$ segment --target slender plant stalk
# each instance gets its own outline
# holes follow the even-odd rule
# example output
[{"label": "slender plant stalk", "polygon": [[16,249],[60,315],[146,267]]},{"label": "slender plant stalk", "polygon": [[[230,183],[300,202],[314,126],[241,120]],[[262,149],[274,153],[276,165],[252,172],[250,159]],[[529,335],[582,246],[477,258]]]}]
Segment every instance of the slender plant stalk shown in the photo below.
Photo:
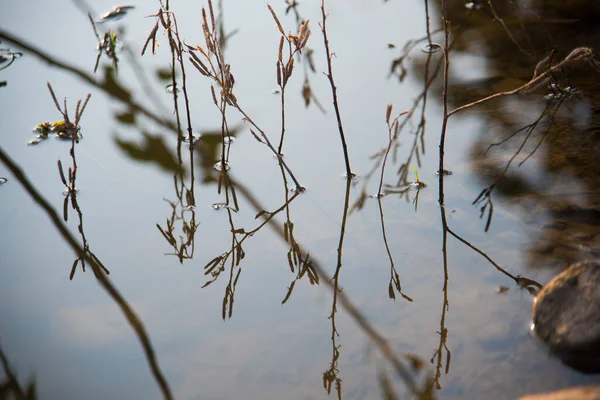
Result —
[{"label": "slender plant stalk", "polygon": [[[404,364],[396,354],[390,342],[381,334],[377,330],[368,320],[364,314],[355,306],[347,295],[345,291],[339,291],[337,295],[337,300],[363,332],[365,333],[378,349],[383,357],[390,363],[398,375],[402,379],[409,391],[417,396],[416,399],[424,399],[424,392],[419,386],[408,367]],[[322,282],[331,290],[335,290],[333,278],[326,273],[324,269],[316,260],[312,260],[312,266]],[[258,201],[247,188],[236,182],[232,181],[232,183],[237,189],[255,209],[258,212],[262,211],[262,207]],[[283,239],[285,234],[283,229],[280,224],[276,223],[274,219],[269,219],[269,226]],[[298,252],[304,254],[306,253],[298,243]],[[296,197],[292,196],[290,201]]]},{"label": "slender plant stalk", "polygon": [[283,155],[282,151],[285,132],[285,86],[282,86],[281,91],[281,135],[279,144],[278,149],[278,153]]},{"label": "slender plant stalk", "polygon": [[444,278],[443,291],[444,295],[444,299],[440,324],[440,339],[439,346],[434,355],[432,362],[437,356],[436,375],[432,382],[439,391],[441,388],[439,381],[441,375],[442,357],[443,359],[442,349],[445,348],[447,352],[446,367],[446,373],[449,373],[450,359],[451,353],[446,344],[448,330],[445,327],[445,320],[448,307],[448,286],[449,274],[447,240],[448,240],[448,229],[444,199],[444,178],[445,180],[444,165],[445,139],[449,115],[448,112],[448,94],[449,58],[449,33],[450,27],[447,18],[446,0],[442,0],[442,13],[444,32],[444,63],[443,86],[442,101],[443,99],[443,117],[442,128],[440,136],[438,176],[439,176],[439,192],[438,201],[440,205],[440,211],[442,226],[442,247]]},{"label": "slender plant stalk", "polygon": [[246,114],[236,103],[235,108],[243,115],[245,119],[261,133],[262,140],[257,137],[260,142],[265,143],[278,158],[281,162],[283,166],[290,176],[293,181],[295,185],[297,190],[302,191],[304,190],[304,187],[300,185],[300,184],[292,172],[279,153],[272,144],[263,130],[252,120],[248,114]]},{"label": "slender plant stalk", "polygon": [[[276,75],[277,83],[280,89],[281,99],[281,134],[278,148],[278,152],[281,156],[286,127],[285,122],[285,96],[287,84],[292,75],[294,66],[294,58],[297,53],[302,54],[302,49],[305,47],[311,32],[307,25],[309,21],[305,21],[298,25],[298,35],[286,34],[280,21],[277,15],[271,6],[267,5],[276,23],[276,25],[281,35],[279,42],[277,57],[277,65]],[[287,41],[287,59],[285,63],[283,57],[283,47]]]},{"label": "slender plant stalk", "polygon": [[[449,22],[447,18],[446,0],[442,0],[442,15],[444,27],[444,35],[445,39],[444,44],[444,70],[443,91],[442,95],[443,99],[443,119],[440,137],[439,148],[439,164],[438,168],[439,184],[439,196],[438,201],[440,206],[444,207],[444,163],[445,143],[448,121],[450,115],[448,111],[448,80],[450,63],[449,62]],[[446,233],[444,228],[444,230],[444,236]]]},{"label": "slender plant stalk", "polygon": [[595,69],[600,70],[600,63],[595,57],[592,50],[586,47],[578,47],[573,50],[561,61],[551,67],[543,73],[535,74],[531,80],[515,89],[509,91],[499,92],[478,100],[456,108],[448,113],[448,117],[449,117],[459,112],[496,98],[518,94],[522,94],[527,93],[532,90],[547,82],[550,76],[552,76],[555,71],[559,71],[568,64],[578,60],[584,60],[589,62]]},{"label": "slender plant stalk", "polygon": [[[277,153],[282,154],[283,143],[285,134],[285,90],[288,82],[293,72],[294,64],[294,58],[297,53],[302,54],[302,50],[306,45],[307,41],[310,36],[310,30],[308,27],[308,20],[298,25],[298,35],[286,34],[278,17],[270,5],[268,7],[274,19],[281,34],[278,50],[277,71],[277,82],[281,92],[281,135]],[[288,57],[286,62],[283,61],[283,50],[285,42],[287,42]]]},{"label": "slender plant stalk", "polygon": [[338,128],[340,135],[345,162],[346,172],[346,178],[351,179],[356,175],[351,172],[350,163],[341,117],[338,103],[337,90],[334,80],[331,61],[332,55],[330,51],[326,28],[326,23],[327,15],[325,9],[325,0],[322,0],[321,4],[322,18],[321,28],[323,33],[324,43],[326,53],[328,72],[326,75],[329,81],[331,88],[334,108],[338,125]]},{"label": "slender plant stalk", "polygon": [[[432,363],[437,356],[436,372],[435,377],[432,382],[432,385],[435,385],[438,390],[441,390],[441,386],[439,382],[441,375],[441,371],[443,356],[442,350],[446,349],[446,367],[445,371],[447,375],[450,367],[451,353],[446,343],[447,342],[448,330],[445,326],[446,314],[449,308],[448,291],[449,274],[448,253],[447,244],[449,229],[447,224],[446,213],[446,209],[442,206],[440,209],[441,219],[443,228],[442,235],[442,248],[443,260],[444,280],[443,289],[444,297],[440,323],[440,332],[439,330],[440,340],[439,345],[432,358]],[[439,173],[441,182],[445,177],[444,173]]]},{"label": "slender plant stalk", "polygon": [[332,287],[333,295],[332,306],[331,313],[329,317],[332,325],[331,336],[333,353],[330,368],[324,373],[323,378],[324,383],[329,395],[333,381],[336,385],[336,390],[340,399],[341,397],[342,383],[342,379],[338,377],[338,371],[337,367],[338,361],[340,355],[339,348],[336,344],[336,337],[339,336],[335,322],[335,318],[337,313],[337,301],[338,295],[341,291],[339,280],[342,264],[343,245],[344,241],[349,206],[349,202],[351,183],[349,178],[346,182],[345,199],[338,246],[337,253],[337,265],[334,275],[332,279],[333,283]]},{"label": "slender plant stalk", "polygon": [[[260,137],[251,129],[253,136],[261,143],[266,144],[273,153],[280,160],[294,182],[298,191],[305,190],[299,183],[281,156],[280,152],[274,147],[266,135],[241,107],[233,91],[235,80],[231,71],[231,66],[225,63],[224,56],[219,45],[220,41],[213,12],[212,1],[208,0],[210,20],[207,15],[206,9],[202,8],[202,26],[205,42],[205,48],[198,46],[193,47],[186,44],[190,56],[189,60],[201,74],[215,81],[221,88],[220,95],[221,101],[238,110],[252,126],[260,132]],[[286,35],[276,15],[270,6],[268,6],[277,24],[279,31],[289,42],[293,41],[295,46],[298,51],[305,45],[309,35],[306,22],[299,30],[298,36]],[[289,79],[293,65],[293,56],[282,72],[278,62],[279,70],[278,79]],[[210,85],[214,104],[218,107],[217,96],[214,86]],[[220,107],[221,112],[224,118],[224,109]],[[200,53],[199,57],[196,52]]]}]

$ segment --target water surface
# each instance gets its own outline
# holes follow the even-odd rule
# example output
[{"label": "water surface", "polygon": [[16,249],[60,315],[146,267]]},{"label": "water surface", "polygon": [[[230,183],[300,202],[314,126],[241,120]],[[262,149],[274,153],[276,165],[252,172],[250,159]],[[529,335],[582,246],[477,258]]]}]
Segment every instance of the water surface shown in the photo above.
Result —
[{"label": "water surface", "polygon": [[[439,207],[438,147],[442,123],[443,50],[429,54],[424,2],[391,1],[367,5],[357,1],[328,1],[327,30],[340,109],[352,170],[359,177],[347,187],[343,154],[331,97],[318,1],[298,4],[299,17],[309,20],[315,72],[307,71],[310,87],[325,112],[313,100],[307,108],[302,95],[306,59],[298,59],[285,93],[286,123],[283,158],[306,191],[296,196],[293,182],[266,146],[256,141],[242,115],[230,106],[226,115],[233,141],[228,147],[229,172],[222,174],[212,168],[220,159],[223,123],[210,93],[210,83],[184,57],[190,116],[194,133],[201,136],[191,153],[187,142],[178,139],[172,94],[165,90],[172,61],[167,35],[158,28],[156,54],[140,55],[160,3],[142,3],[120,20],[97,25],[102,36],[109,28],[119,32],[118,71],[104,54],[94,75],[97,42],[83,2],[40,3],[27,0],[5,6],[0,18],[1,30],[101,82],[116,82],[103,90],[3,38],[0,46],[24,54],[0,74],[3,130],[0,145],[62,218],[65,195],[56,160],[69,167],[71,142],[50,138],[30,147],[32,126],[61,119],[45,84],[50,81],[60,103],[65,96],[72,117],[77,100],[92,95],[80,121],[82,140],[75,145],[79,215],[69,205],[68,228],[81,244],[80,220],[88,248],[110,272],[110,279],[143,324],[174,399],[281,398],[381,398],[383,373],[391,379],[394,391],[404,398],[410,391],[327,284],[322,270],[387,342],[420,386],[431,387],[437,399],[512,398],[598,380],[565,367],[530,335],[532,293],[569,263],[596,256],[598,98],[594,91],[598,74],[584,62],[573,66],[556,82],[574,87],[577,93],[563,97],[551,118],[542,119],[507,172],[502,171],[523,142],[527,131],[485,153],[488,147],[538,119],[553,101],[548,85],[525,95],[494,100],[452,116],[447,129],[444,166],[453,173],[444,177],[444,208]],[[43,210],[32,199],[6,165],[2,164],[0,258],[0,346],[20,384],[34,381],[39,399],[163,398],[138,338],[117,304],[98,284],[93,271],[78,264],[70,281],[75,254]],[[497,8],[506,25],[493,23],[489,8],[470,10],[460,1],[447,5],[452,26],[448,100],[450,109],[528,83],[537,62],[555,49],[558,62],[577,46],[595,47],[600,36],[580,15],[557,17],[551,8],[537,3],[545,25],[523,10]],[[265,3],[231,1],[213,4],[229,37],[223,51],[235,77],[235,97],[248,115],[278,145],[281,128],[281,93],[275,93],[279,33]],[[181,39],[191,46],[204,45],[201,10],[205,2],[172,2]],[[403,110],[411,110],[388,158],[383,182],[386,195],[377,200],[382,155],[388,145],[386,105],[393,104],[392,119]],[[271,4],[286,31],[297,32],[295,13],[282,2]],[[432,41],[443,44],[440,10],[430,3]],[[472,204],[481,192],[492,184],[493,216],[486,232],[490,208]],[[234,247],[220,274],[205,274],[205,266]],[[178,106],[184,133],[187,126],[183,91],[178,91]],[[152,114],[132,113],[122,93]],[[95,2],[94,17],[115,4]],[[445,233],[443,222],[473,247]],[[407,186],[418,180],[428,185],[418,190]],[[402,293],[394,283],[397,272]],[[175,78],[182,85],[179,66]]]}]

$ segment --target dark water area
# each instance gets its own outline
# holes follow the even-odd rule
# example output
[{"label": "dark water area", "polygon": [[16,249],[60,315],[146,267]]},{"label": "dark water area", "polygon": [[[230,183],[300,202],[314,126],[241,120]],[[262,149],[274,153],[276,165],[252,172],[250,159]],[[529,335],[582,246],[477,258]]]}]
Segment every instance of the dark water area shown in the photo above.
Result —
[{"label": "dark water area", "polygon": [[[583,374],[563,364],[531,334],[531,308],[536,291],[571,263],[600,257],[600,65],[595,55],[600,49],[600,11],[594,1],[446,2],[450,34],[445,45],[442,3],[392,0],[384,2],[326,1],[326,30],[340,118],[353,179],[348,180],[330,81],[320,1],[269,3],[287,37],[279,51],[282,34],[266,3],[214,0],[212,16],[207,2],[148,2],[115,12],[120,18],[99,19],[114,3],[74,1],[46,2],[28,0],[3,4],[0,14],[0,87],[2,130],[0,138],[0,378],[0,398],[24,398],[30,384],[39,399],[267,399],[386,398],[507,399],[600,381],[597,375]],[[277,155],[282,129],[282,97],[286,117],[281,159]],[[440,177],[440,139],[445,127],[443,173]],[[203,29],[203,7],[208,31],[216,35],[208,46]],[[448,50],[447,93],[444,89],[445,46]]]}]

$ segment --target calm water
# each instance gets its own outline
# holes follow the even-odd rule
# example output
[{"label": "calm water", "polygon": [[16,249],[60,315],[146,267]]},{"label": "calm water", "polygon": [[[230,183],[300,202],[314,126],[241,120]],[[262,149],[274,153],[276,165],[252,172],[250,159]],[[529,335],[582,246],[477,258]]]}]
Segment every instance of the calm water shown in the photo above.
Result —
[{"label": "calm water", "polygon": [[[158,28],[156,54],[140,55],[160,2],[140,4],[121,20],[97,25],[101,35],[110,28],[120,32],[118,76],[105,54],[93,76],[97,42],[83,2],[25,1],[3,3],[0,29],[101,82],[114,78],[111,94],[3,39],[0,47],[24,53],[1,73],[1,147],[22,169],[35,188],[62,215],[65,188],[57,170],[57,158],[67,170],[71,142],[50,138],[30,147],[32,126],[62,119],[45,86],[49,80],[60,102],[66,96],[71,117],[77,100],[92,95],[80,121],[82,140],[75,145],[79,215],[70,208],[67,226],[81,244],[80,220],[89,249],[110,272],[109,278],[145,326],[161,370],[175,399],[287,398],[292,399],[368,399],[382,397],[380,379],[385,370],[400,398],[410,398],[405,382],[397,377],[378,349],[322,279],[315,281],[316,267],[328,275],[407,366],[411,359],[424,362],[413,378],[443,399],[507,398],[597,381],[560,364],[529,333],[532,294],[516,283],[521,276],[543,285],[570,262],[597,257],[599,195],[597,71],[582,61],[556,77],[566,96],[554,98],[547,84],[521,96],[505,97],[462,112],[449,119],[444,166],[453,173],[444,178],[445,209],[439,208],[438,147],[442,121],[442,51],[426,54],[426,32],[426,10],[421,1],[329,1],[327,25],[340,108],[352,169],[358,176],[347,196],[344,161],[329,86],[318,1],[299,3],[300,18],[309,19],[315,72],[306,70],[312,92],[326,112],[302,99],[306,59],[298,59],[286,90],[285,161],[306,191],[294,198],[292,181],[266,146],[257,142],[240,113],[228,106],[227,123],[235,141],[228,146],[230,169],[226,176],[213,169],[221,150],[221,115],[211,99],[210,84],[184,57],[193,133],[201,135],[190,160],[189,144],[177,140],[172,93],[165,91],[172,59],[167,36]],[[116,303],[98,283],[89,265],[69,279],[76,255],[5,164],[0,164],[0,204],[0,347],[21,385],[34,381],[39,399],[162,398],[138,338]],[[529,5],[547,18],[546,24],[521,9],[517,20],[509,7],[495,9],[506,21],[506,29],[485,9],[470,10],[456,0],[447,6],[453,29],[448,100],[450,109],[528,83],[537,61],[556,49],[556,63],[579,45],[597,49],[600,31],[574,11]],[[224,1],[213,5],[230,36],[223,51],[235,77],[234,92],[241,107],[277,146],[281,129],[281,94],[275,92],[279,33],[265,2]],[[200,23],[202,2],[172,2],[182,40],[192,46],[205,44]],[[387,196],[377,200],[382,154],[387,146],[386,104],[393,104],[392,116],[411,108],[387,162],[383,181]],[[297,32],[295,14],[283,2],[271,4],[286,31]],[[481,204],[471,203],[494,182],[492,223],[485,232],[490,203],[480,219]],[[114,96],[116,86],[154,117],[144,116]],[[219,274],[205,274],[205,265],[233,250]],[[487,148],[541,118],[539,124],[484,153]],[[430,4],[431,31],[440,27],[440,9]],[[451,230],[473,246],[443,234],[442,215]],[[92,15],[110,10],[114,3],[97,1]],[[501,179],[497,179],[526,138],[527,142]],[[178,106],[185,130],[185,104],[180,90]],[[396,288],[389,289],[397,272],[405,299]],[[428,185],[419,190],[406,187],[418,179]],[[444,43],[439,31],[431,40]],[[484,252],[504,273],[479,253]],[[215,211],[214,203],[229,204]]]}]

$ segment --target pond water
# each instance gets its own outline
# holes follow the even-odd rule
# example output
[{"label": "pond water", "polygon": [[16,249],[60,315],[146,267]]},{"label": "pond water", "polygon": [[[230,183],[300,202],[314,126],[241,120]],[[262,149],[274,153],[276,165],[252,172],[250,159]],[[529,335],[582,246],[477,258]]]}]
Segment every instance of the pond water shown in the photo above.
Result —
[{"label": "pond water", "polygon": [[[225,34],[220,53],[235,78],[232,98],[223,104],[221,88],[188,60],[195,45],[207,49],[202,28],[202,7],[209,11],[207,2],[176,1],[161,15],[184,50],[185,91],[171,88],[183,88],[181,65],[174,61],[168,34],[157,17],[161,2],[138,4],[120,19],[96,23],[100,40],[109,29],[117,33],[117,65],[104,51],[94,74],[98,41],[86,12],[97,18],[115,5],[105,1],[43,2],[28,0],[6,4],[0,17],[2,69],[16,52],[20,57],[0,72],[2,107],[0,182],[0,348],[4,367],[0,377],[26,388],[32,382],[41,399],[171,398],[180,399],[284,398],[291,399],[367,399],[385,397],[386,387],[403,398],[416,398],[415,387],[441,399],[510,398],[598,381],[597,376],[581,374],[553,357],[530,333],[532,301],[536,291],[570,263],[598,256],[600,195],[598,71],[588,59],[566,64],[542,84],[457,112],[448,119],[443,167],[452,173],[438,177],[440,137],[443,125],[444,39],[440,6],[415,0],[372,2],[330,0],[325,4],[331,63],[353,180],[348,180],[328,72],[319,1],[270,3],[286,33],[298,33],[298,21],[307,20],[311,33],[282,94],[276,78],[280,33],[266,3],[214,0],[216,31]],[[447,100],[449,111],[495,93],[514,90],[555,64],[577,48],[597,50],[600,37],[593,1],[588,14],[543,0],[515,7],[511,1],[492,9],[480,2],[449,1],[450,38]],[[56,139],[57,128],[36,145],[28,145],[38,124],[63,120],[48,90],[47,81],[74,121],[77,102],[92,94],[80,117],[78,141]],[[286,101],[282,164],[274,155],[280,142],[282,95]],[[31,192],[39,193],[61,219],[53,221]],[[152,37],[143,57],[140,52],[157,22],[155,55]],[[281,63],[286,64],[294,43],[285,43]],[[398,128],[381,172],[396,116]],[[187,114],[194,135],[199,137],[190,151]],[[230,169],[217,171],[223,150]],[[85,250],[85,257],[74,251],[68,235]],[[20,179],[6,156],[25,173]],[[434,44],[428,47],[427,20]],[[261,132],[274,144],[271,152]],[[110,274],[93,269],[100,263]]]}]

